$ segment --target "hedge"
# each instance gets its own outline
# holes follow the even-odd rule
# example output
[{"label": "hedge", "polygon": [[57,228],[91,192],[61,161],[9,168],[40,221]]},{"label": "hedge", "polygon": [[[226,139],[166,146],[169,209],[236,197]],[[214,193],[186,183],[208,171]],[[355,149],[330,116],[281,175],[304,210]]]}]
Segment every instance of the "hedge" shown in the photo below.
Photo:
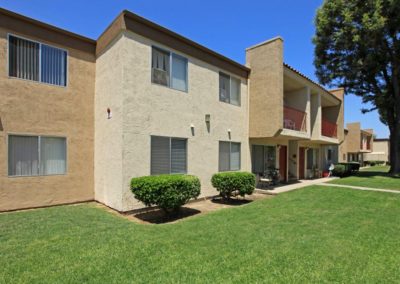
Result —
[{"label": "hedge", "polygon": [[254,174],[247,172],[225,172],[219,173],[213,175],[211,180],[212,184],[219,192],[221,197],[225,199],[229,199],[233,195],[239,195],[243,196],[252,194],[255,188],[255,184],[256,182]]},{"label": "hedge", "polygon": [[199,179],[195,176],[187,175],[158,175],[154,176],[145,176],[131,179],[131,189],[136,199],[142,202],[147,206],[158,206],[168,212],[176,211],[183,205],[193,198],[197,198],[200,194],[200,189],[201,187]]}]

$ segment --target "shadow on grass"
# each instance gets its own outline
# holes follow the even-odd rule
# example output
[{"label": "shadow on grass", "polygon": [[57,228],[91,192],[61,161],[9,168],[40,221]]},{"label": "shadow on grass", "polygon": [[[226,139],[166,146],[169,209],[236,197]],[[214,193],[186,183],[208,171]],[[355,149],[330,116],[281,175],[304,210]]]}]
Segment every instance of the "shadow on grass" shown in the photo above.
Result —
[{"label": "shadow on grass", "polygon": [[363,178],[378,177],[384,177],[396,179],[400,179],[400,176],[395,176],[391,175],[387,172],[379,171],[360,171],[356,174],[352,176]]},{"label": "shadow on grass", "polygon": [[228,200],[225,200],[220,197],[216,197],[211,200],[212,203],[227,205],[234,206],[238,206],[242,205],[247,204],[253,201],[253,200],[240,199],[232,198]]},{"label": "shadow on grass", "polygon": [[151,223],[154,224],[160,224],[173,222],[185,218],[199,214],[202,212],[196,209],[184,207],[181,207],[179,211],[175,213],[167,215],[164,210],[158,209],[154,210],[136,214],[133,216],[145,222]]}]

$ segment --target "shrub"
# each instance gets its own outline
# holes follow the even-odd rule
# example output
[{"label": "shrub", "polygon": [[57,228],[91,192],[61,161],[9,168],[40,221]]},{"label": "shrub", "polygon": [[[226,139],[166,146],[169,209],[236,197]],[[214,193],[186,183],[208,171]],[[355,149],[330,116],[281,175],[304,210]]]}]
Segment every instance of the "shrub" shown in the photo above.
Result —
[{"label": "shrub", "polygon": [[211,181],[213,186],[219,191],[220,195],[223,199],[229,199],[233,195],[239,195],[243,196],[252,194],[255,188],[255,177],[252,173],[244,172],[225,172],[223,173],[218,173],[213,175]]},{"label": "shrub", "polygon": [[360,167],[360,163],[356,162],[352,162],[348,163],[350,166],[350,170],[352,173],[357,172],[359,171]]},{"label": "shrub", "polygon": [[176,211],[183,205],[193,198],[197,198],[200,194],[200,182],[197,177],[189,175],[160,175],[156,176],[149,176],[134,178],[131,181],[131,189],[136,199],[142,202],[147,206],[158,206],[168,212]]},{"label": "shrub", "polygon": [[346,172],[346,168],[345,165],[340,164],[336,164],[338,165],[335,165],[333,170],[332,172],[333,176],[341,177],[345,176]]}]

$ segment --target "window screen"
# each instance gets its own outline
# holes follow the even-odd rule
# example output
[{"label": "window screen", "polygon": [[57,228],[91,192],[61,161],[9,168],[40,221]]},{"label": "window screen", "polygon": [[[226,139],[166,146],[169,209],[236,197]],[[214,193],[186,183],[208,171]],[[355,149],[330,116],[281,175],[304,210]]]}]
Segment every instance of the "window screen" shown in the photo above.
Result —
[{"label": "window screen", "polygon": [[172,88],[183,91],[187,91],[187,60],[184,58],[176,55],[172,55]]},{"label": "window screen", "polygon": [[66,51],[46,45],[42,44],[41,47],[41,82],[57,85],[64,86],[66,85],[66,76],[67,70],[66,61],[67,55]]},{"label": "window screen", "polygon": [[157,136],[151,136],[151,175],[167,174],[186,173],[187,171],[187,139],[165,137]]},{"label": "window screen", "polygon": [[240,91],[241,81],[238,79],[234,78],[229,75],[228,75],[221,72],[219,74],[219,97],[220,101],[228,103],[235,105],[240,106]]},{"label": "window screen", "polygon": [[45,175],[66,174],[66,138],[57,137],[25,136],[10,135],[8,141],[8,171],[10,176],[28,176]]},{"label": "window screen", "polygon": [[240,170],[241,157],[240,148],[241,148],[240,143],[228,142],[220,141],[219,144],[219,171],[231,171]]}]

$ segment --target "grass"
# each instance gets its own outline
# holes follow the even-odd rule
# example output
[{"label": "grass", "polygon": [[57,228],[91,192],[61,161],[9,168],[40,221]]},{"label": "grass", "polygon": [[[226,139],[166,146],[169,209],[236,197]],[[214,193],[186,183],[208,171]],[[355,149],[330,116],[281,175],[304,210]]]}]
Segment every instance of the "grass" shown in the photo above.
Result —
[{"label": "grass", "polygon": [[400,190],[400,177],[394,177],[388,175],[389,167],[387,166],[376,166],[363,169],[357,174],[353,176],[343,178],[334,180],[328,183],[336,184],[367,187],[386,189]]},{"label": "grass", "polygon": [[257,201],[241,207],[226,209],[188,219],[175,224],[155,225],[139,225],[105,211],[93,204],[55,207],[30,211],[0,214],[0,283],[161,283],[212,283],[272,282],[289,283],[317,282],[364,283],[394,283],[400,281],[400,196],[396,194],[358,191],[340,188],[314,186],[277,196],[272,199]]}]

